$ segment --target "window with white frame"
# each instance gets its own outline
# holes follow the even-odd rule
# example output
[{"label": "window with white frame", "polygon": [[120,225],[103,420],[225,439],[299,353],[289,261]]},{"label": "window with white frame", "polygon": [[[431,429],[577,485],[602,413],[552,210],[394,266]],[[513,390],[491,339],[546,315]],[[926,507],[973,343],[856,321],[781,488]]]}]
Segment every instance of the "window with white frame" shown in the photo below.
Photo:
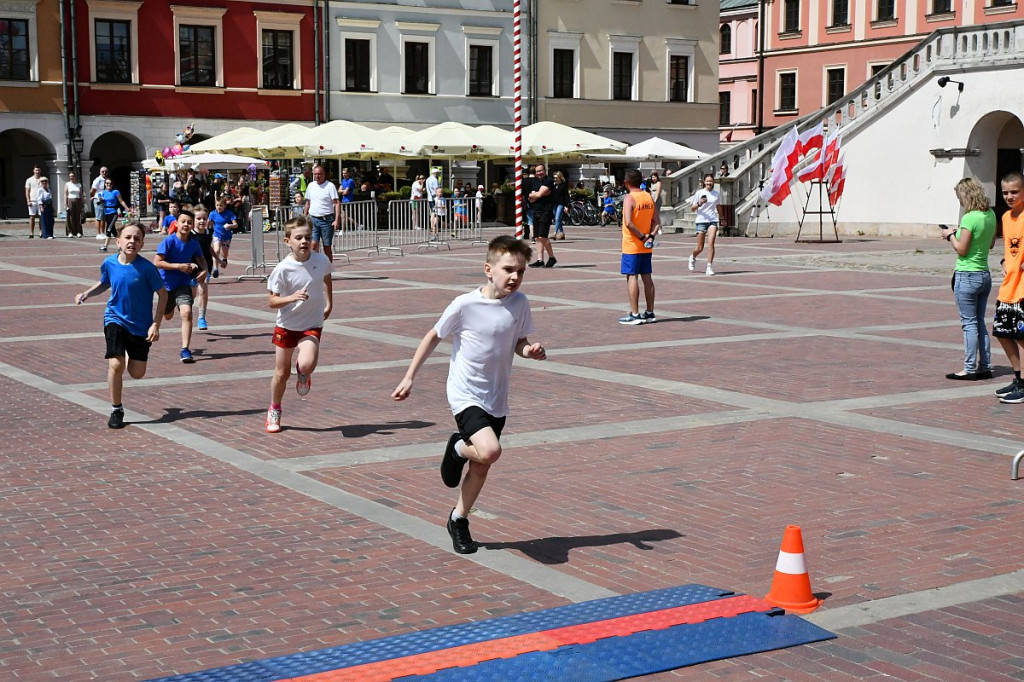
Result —
[{"label": "window with white frame", "polygon": [[138,11],[143,2],[122,0],[86,0],[91,21],[90,40],[90,80],[95,83],[114,84],[139,84],[139,68]]},{"label": "window with white frame", "polygon": [[342,89],[348,92],[378,92],[377,57],[377,32],[381,22],[377,20],[349,19],[338,18],[336,23],[344,30],[340,33],[341,45],[340,65]]},{"label": "window with white frame", "polygon": [[500,27],[463,26],[463,31],[466,36],[465,44],[466,64],[466,94],[470,96],[493,97],[499,95],[499,37],[504,30]]},{"label": "window with white frame", "polygon": [[846,71],[845,67],[831,67],[825,69],[825,84],[826,100],[824,104],[827,106],[841,99],[846,93]]},{"label": "window with white frame", "polygon": [[548,31],[549,67],[550,82],[548,96],[554,98],[580,98],[579,62],[580,44],[583,33],[563,33]]},{"label": "window with white frame", "polygon": [[800,0],[783,0],[782,7],[783,14],[782,33],[798,33],[800,30]]},{"label": "window with white frame", "polygon": [[876,21],[892,21],[896,19],[895,8],[895,0],[877,0],[877,4]]},{"label": "window with white frame", "polygon": [[697,43],[696,39],[680,38],[666,38],[667,85],[665,101],[676,102],[691,102],[695,100],[693,89],[693,73]]},{"label": "window with white frame", "polygon": [[777,92],[776,111],[791,112],[797,110],[797,74],[795,71],[777,72]]},{"label": "window with white frame", "polygon": [[29,20],[22,18],[10,18],[6,16],[0,16],[0,80],[21,81],[29,81],[32,74],[33,52],[35,41],[29,38]]},{"label": "window with white frame", "polygon": [[831,0],[830,7],[831,17],[830,26],[835,27],[849,26],[849,0]]},{"label": "window with white frame", "polygon": [[215,8],[172,5],[175,54],[175,84],[184,87],[224,87],[223,66],[223,16],[226,12],[226,8]]},{"label": "window with white frame", "polygon": [[609,54],[610,70],[609,95],[612,100],[638,101],[639,83],[639,47],[641,38],[637,36],[609,35]]},{"label": "window with white frame", "polygon": [[732,52],[732,31],[731,26],[727,24],[723,24],[720,28],[720,54],[726,55]]},{"label": "window with white frame", "polygon": [[401,81],[403,94],[436,94],[435,73],[435,36],[430,34],[435,33],[440,25],[430,24],[407,22],[398,22],[397,26],[401,34]]},{"label": "window with white frame", "polygon": [[301,90],[301,70],[300,66],[301,42],[303,14],[299,13],[260,11],[253,11],[257,25],[257,35],[261,49],[261,58],[258,63],[257,83],[260,89],[277,90]]}]

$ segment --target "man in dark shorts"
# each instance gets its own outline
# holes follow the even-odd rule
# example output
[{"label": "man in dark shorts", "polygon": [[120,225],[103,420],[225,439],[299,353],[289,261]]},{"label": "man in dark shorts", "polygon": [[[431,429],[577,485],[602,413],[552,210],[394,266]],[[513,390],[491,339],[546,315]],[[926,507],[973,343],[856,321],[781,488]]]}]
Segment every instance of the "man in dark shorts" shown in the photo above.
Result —
[{"label": "man in dark shorts", "polygon": [[[552,267],[558,262],[555,258],[549,237],[550,230],[553,220],[554,196],[554,185],[551,179],[547,176],[545,164],[538,164],[535,169],[535,175],[532,186],[527,198],[531,205],[533,220],[533,234],[538,247],[538,259],[528,266],[532,267]],[[548,259],[544,260],[544,253],[548,253]]]}]

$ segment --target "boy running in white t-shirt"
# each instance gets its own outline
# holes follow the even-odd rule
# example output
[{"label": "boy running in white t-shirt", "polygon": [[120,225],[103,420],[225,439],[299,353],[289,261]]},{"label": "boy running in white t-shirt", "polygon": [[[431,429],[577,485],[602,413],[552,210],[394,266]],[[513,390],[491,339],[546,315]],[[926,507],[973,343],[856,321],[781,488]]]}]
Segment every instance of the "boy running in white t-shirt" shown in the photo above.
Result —
[{"label": "boy running in white t-shirt", "polygon": [[[500,457],[502,450],[499,440],[508,412],[508,388],[514,353],[526,358],[545,360],[545,348],[539,343],[530,343],[527,335],[533,331],[530,307],[526,296],[519,291],[531,253],[528,243],[506,235],[497,237],[490,242],[484,272],[488,280],[484,286],[455,298],[432,329],[422,339],[404,377],[392,394],[394,400],[401,401],[409,396],[416,373],[444,337],[453,336],[453,347],[447,383],[447,396],[459,430],[450,436],[441,465],[441,477],[446,486],[454,488],[462,482],[459,499],[446,522],[456,553],[469,554],[478,549],[469,532],[468,515],[484,484],[490,467]],[[469,472],[462,481],[462,469],[468,460]]]},{"label": "boy running in white t-shirt", "polygon": [[290,376],[293,352],[298,348],[298,357],[295,364],[297,376],[296,391],[301,397],[309,393],[311,385],[311,375],[317,365],[320,339],[324,320],[328,318],[333,307],[332,263],[326,256],[312,249],[312,229],[305,217],[298,217],[286,222],[284,241],[290,252],[274,269],[268,280],[269,307],[278,311],[273,343],[276,347],[275,371],[271,384],[271,403],[267,413],[266,430],[270,433],[281,432],[282,399]]}]

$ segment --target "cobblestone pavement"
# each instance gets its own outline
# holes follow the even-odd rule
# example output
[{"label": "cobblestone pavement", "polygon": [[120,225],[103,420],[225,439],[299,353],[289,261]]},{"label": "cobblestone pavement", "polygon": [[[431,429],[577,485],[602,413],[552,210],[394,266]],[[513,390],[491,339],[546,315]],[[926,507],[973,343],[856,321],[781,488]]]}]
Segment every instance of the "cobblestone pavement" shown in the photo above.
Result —
[{"label": "cobblestone pavement", "polygon": [[[941,239],[796,245],[787,239],[721,239],[714,278],[685,268],[693,236],[665,235],[655,255],[658,323],[634,328],[615,324],[625,309],[617,231],[575,227],[556,247],[559,267],[528,271],[525,287],[548,362],[516,361],[505,448],[471,519],[481,552],[456,556],[442,524],[454,497],[438,480],[437,464],[453,422],[443,399],[447,345],[434,354],[405,404],[389,399],[417,343],[451,298],[482,282],[483,247],[460,243],[448,251],[367,256],[360,252],[335,272],[335,314],[325,328],[322,357],[308,398],[285,395],[283,433],[269,436],[263,430],[273,359],[264,283],[233,279],[243,268],[238,260],[211,286],[210,331],[194,335],[195,365],[179,364],[177,323],[166,323],[144,380],[126,382],[127,429],[108,431],[101,299],[74,307],[72,297],[97,277],[101,256],[90,239],[42,241],[7,232],[0,244],[0,390],[4,391],[0,561],[0,678],[23,680],[137,679],[190,671],[590,599],[696,582],[761,596],[769,589],[784,525],[802,525],[813,587],[826,602],[810,619],[838,633],[834,641],[702,665],[653,677],[703,679],[1024,679],[1024,481],[1010,481],[1010,457],[1022,447],[1022,406],[1000,404],[992,394],[1011,374],[997,349],[995,381],[951,383],[942,376],[961,367],[961,334],[948,283],[953,257]],[[232,256],[247,254],[248,238],[239,235]]]}]

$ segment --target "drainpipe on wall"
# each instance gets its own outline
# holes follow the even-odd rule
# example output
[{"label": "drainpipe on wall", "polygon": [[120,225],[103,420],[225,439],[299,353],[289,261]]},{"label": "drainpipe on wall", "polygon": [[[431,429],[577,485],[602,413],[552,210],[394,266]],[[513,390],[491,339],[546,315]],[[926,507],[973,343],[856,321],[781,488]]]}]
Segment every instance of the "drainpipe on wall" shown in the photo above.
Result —
[{"label": "drainpipe on wall", "polygon": [[321,121],[320,116],[321,91],[320,82],[320,26],[318,14],[320,5],[319,0],[314,0],[313,6],[314,60],[314,72],[315,94],[314,105],[315,125],[320,125]]},{"label": "drainpipe on wall", "polygon": [[764,74],[765,60],[764,56],[765,44],[765,4],[766,0],[759,0],[758,5],[758,27],[759,31],[758,42],[758,53],[757,98],[758,96],[757,108],[756,134],[762,134],[764,127]]},{"label": "drainpipe on wall", "polygon": [[[74,108],[74,127],[76,131],[80,131],[81,124],[80,119],[79,96],[78,64],[77,35],[76,4],[75,0],[70,0],[71,48],[72,80],[73,85],[72,92],[72,96]],[[80,172],[78,177],[81,179]]]},{"label": "drainpipe on wall", "polygon": [[537,43],[538,19],[537,14],[539,3],[535,0],[529,0],[529,39],[530,61],[529,92],[529,107],[527,120],[532,124],[538,122],[537,75],[538,56]]},{"label": "drainpipe on wall", "polygon": [[330,110],[330,63],[329,59],[330,47],[330,12],[329,10],[330,0],[323,0],[323,42],[324,64],[323,68],[324,88],[324,101],[323,105],[324,117],[325,122],[331,121]]},{"label": "drainpipe on wall", "polygon": [[[59,9],[60,48],[62,79],[62,91],[63,111],[65,134],[66,157],[70,168],[72,161],[72,135],[69,110],[67,65],[66,44],[66,34],[67,28],[65,16],[65,4],[64,0],[59,0]],[[56,184],[54,188],[56,191]]]}]

